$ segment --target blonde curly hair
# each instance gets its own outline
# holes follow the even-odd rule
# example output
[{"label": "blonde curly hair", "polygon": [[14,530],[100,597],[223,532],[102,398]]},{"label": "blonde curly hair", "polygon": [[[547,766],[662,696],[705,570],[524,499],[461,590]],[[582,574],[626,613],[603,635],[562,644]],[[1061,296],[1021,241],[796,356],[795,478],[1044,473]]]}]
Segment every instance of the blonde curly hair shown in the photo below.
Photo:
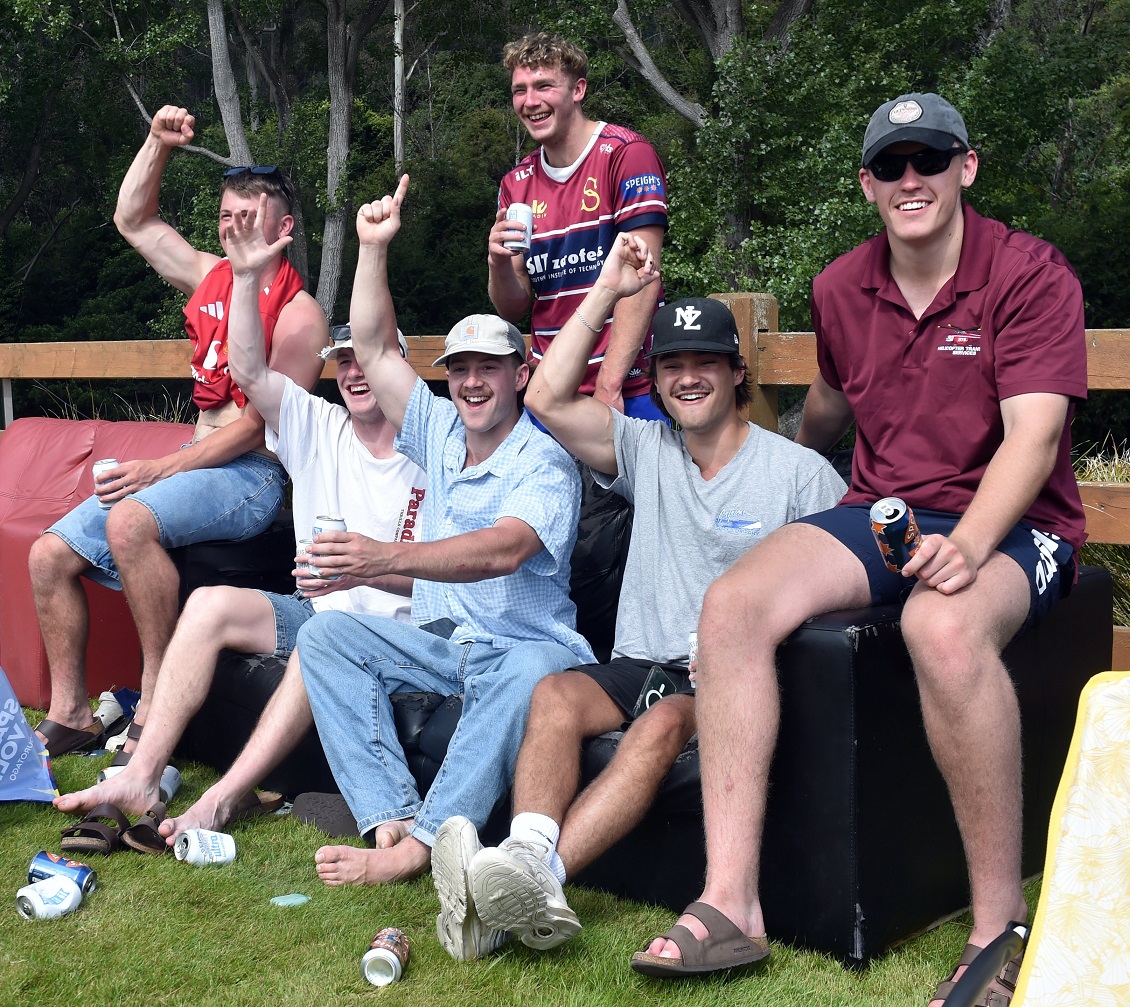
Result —
[{"label": "blonde curly hair", "polygon": [[562,70],[575,79],[588,78],[588,60],[586,54],[575,44],[562,36],[540,31],[528,34],[504,47],[502,57],[503,66],[511,73],[519,67],[537,68],[549,66],[559,66]]}]

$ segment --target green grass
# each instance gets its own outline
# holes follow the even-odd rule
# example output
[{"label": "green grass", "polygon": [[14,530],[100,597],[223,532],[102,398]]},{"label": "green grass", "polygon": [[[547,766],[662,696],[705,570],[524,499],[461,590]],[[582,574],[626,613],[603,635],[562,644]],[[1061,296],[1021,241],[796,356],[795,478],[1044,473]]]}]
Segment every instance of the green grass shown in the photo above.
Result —
[{"label": "green grass", "polygon": [[[25,883],[28,862],[39,849],[58,850],[59,829],[73,820],[45,804],[0,803],[0,875],[7,880],[8,909],[0,913],[0,1000],[13,1005],[135,1004],[240,1007],[247,1005],[378,1004],[429,1007],[433,1005],[619,1007],[623,1005],[813,1007],[920,1006],[958,958],[969,931],[969,918],[960,918],[906,944],[862,971],[848,971],[824,956],[776,944],[766,969],[739,977],[661,982],[636,975],[628,967],[630,952],[673,922],[672,914],[586,889],[571,887],[567,892],[586,929],[554,952],[537,953],[517,943],[489,958],[461,964],[449,958],[436,940],[434,925],[438,904],[429,877],[380,889],[329,888],[318,882],[311,857],[324,838],[311,826],[270,815],[232,827],[239,855],[229,867],[194,868],[169,856],[153,857],[126,851],[87,860],[98,872],[98,888],[73,915],[54,921],[23,921],[14,910],[14,892]],[[411,940],[411,960],[404,979],[382,990],[366,984],[358,963],[375,931],[389,925],[401,927]],[[56,782],[63,792],[88,786],[108,759],[67,756],[55,761]],[[189,763],[172,811],[182,810],[216,777],[210,769]],[[271,897],[296,891],[312,899],[300,908],[270,906]],[[1033,910],[1038,892],[1033,885],[1027,894]]]},{"label": "green grass", "polygon": [[[1111,573],[1114,583],[1113,620],[1115,625],[1130,626],[1130,546],[1099,543],[1085,543],[1081,551],[1081,558],[1084,563],[1103,566]],[[1102,449],[1096,448],[1088,449],[1074,464],[1076,476],[1081,481],[1116,483],[1130,483],[1130,459],[1125,446],[1109,444]]]}]

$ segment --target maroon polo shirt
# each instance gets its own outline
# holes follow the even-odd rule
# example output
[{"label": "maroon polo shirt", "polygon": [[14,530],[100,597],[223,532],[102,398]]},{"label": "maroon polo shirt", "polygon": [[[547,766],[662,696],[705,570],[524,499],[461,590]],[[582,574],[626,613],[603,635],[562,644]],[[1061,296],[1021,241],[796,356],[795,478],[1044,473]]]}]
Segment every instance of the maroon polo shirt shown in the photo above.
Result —
[{"label": "maroon polo shirt", "polygon": [[920,319],[915,318],[890,273],[886,231],[835,260],[814,281],[812,309],[820,371],[827,384],[845,394],[856,416],[857,432],[851,487],[841,503],[869,503],[888,495],[899,496],[913,506],[964,514],[1003,436],[1000,400],[1031,392],[1052,392],[1072,398],[1052,474],[1023,519],[1039,529],[1057,534],[1078,549],[1085,538],[1085,520],[1070,457],[1070,423],[1075,401],[1087,397],[1087,365],[1082,292],[1076,275],[1062,254],[1049,243],[981,216],[965,204],[963,242],[958,268]]}]

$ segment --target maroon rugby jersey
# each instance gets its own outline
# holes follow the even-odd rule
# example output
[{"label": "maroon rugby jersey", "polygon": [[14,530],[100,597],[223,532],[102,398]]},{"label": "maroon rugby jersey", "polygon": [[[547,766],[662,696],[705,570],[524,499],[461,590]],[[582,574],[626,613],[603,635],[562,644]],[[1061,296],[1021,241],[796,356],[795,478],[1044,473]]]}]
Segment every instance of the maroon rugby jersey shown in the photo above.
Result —
[{"label": "maroon rugby jersey", "polygon": [[[503,177],[499,194],[500,209],[518,201],[533,206],[534,232],[526,264],[535,295],[532,313],[532,360],[539,360],[551,340],[583,300],[602,268],[605,256],[618,232],[657,225],[667,228],[666,180],[663,166],[653,147],[640,135],[626,128],[599,123],[585,152],[572,166],[560,170],[545,163],[540,146]],[[580,389],[590,395],[607,347],[612,316],[604,320],[587,319],[592,326],[604,323]],[[650,347],[650,329],[640,354],[622,387],[625,398],[647,393],[650,388],[643,353]]]}]

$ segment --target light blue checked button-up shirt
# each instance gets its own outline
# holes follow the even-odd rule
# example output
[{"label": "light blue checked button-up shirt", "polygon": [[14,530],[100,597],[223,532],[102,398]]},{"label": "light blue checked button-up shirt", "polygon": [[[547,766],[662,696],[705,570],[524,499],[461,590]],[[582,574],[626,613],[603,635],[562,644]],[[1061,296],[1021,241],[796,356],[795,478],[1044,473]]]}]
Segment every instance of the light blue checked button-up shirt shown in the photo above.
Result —
[{"label": "light blue checked button-up shirt", "polygon": [[577,532],[581,487],[575,461],[553,439],[536,428],[523,410],[514,429],[487,460],[466,469],[466,430],[452,401],[434,395],[419,378],[408,402],[396,448],[427,472],[427,494],[422,541],[436,541],[493,526],[500,517],[515,517],[532,527],[544,548],[509,575],[470,583],[448,583],[416,579],[413,591],[412,620],[419,626],[447,617],[457,625],[452,641],[480,641],[502,648],[526,641],[546,640],[561,643],[576,654],[579,664],[596,661],[586,639],[576,632],[576,608],[569,596],[570,563]]}]

